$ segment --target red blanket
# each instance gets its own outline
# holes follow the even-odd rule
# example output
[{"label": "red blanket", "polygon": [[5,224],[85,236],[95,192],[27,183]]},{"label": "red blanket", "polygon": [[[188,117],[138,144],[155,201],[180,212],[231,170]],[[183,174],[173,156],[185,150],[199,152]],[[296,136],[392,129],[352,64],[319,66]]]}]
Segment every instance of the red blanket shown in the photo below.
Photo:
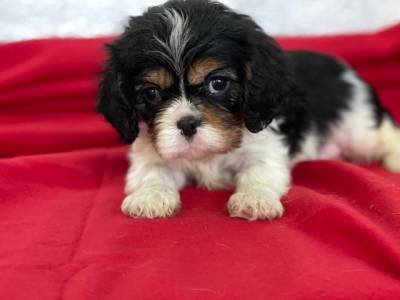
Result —
[{"label": "red blanket", "polygon": [[[293,171],[294,185],[283,201],[287,211],[282,219],[271,222],[252,222],[229,218],[224,208],[231,191],[207,191],[192,187],[182,190],[183,210],[175,218],[152,220],[137,220],[126,217],[120,211],[125,173],[127,169],[126,153],[127,147],[120,144],[115,133],[94,110],[97,77],[104,55],[100,49],[107,38],[91,39],[59,39],[19,42],[0,46],[0,299],[83,299],[385,299],[400,299],[400,175],[387,172],[379,165],[361,166],[345,162],[329,161],[308,162],[298,165]],[[377,90],[385,106],[400,120],[400,25],[375,34],[308,38],[281,38],[280,43],[287,48],[308,48],[334,54],[350,62]]]}]

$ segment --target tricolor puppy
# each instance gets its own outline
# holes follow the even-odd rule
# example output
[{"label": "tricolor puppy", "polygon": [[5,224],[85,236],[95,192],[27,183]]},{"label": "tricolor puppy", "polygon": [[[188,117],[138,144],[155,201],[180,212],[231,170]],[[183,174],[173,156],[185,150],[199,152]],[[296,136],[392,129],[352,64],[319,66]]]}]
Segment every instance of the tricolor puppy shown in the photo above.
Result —
[{"label": "tricolor puppy", "polygon": [[120,134],[123,141],[132,144],[129,156],[132,163],[126,178],[126,196],[122,204],[122,211],[131,217],[151,218],[172,216],[180,210],[179,188],[194,182],[209,189],[237,187],[227,204],[230,215],[251,220],[281,217],[284,210],[280,200],[290,187],[290,170],[292,165],[303,160],[344,158],[362,162],[382,161],[386,169],[400,172],[400,131],[388,112],[382,107],[370,86],[349,66],[331,57],[306,51],[284,51],[249,17],[235,12],[217,2],[194,0],[181,1],[174,0],[149,9],[142,16],[132,17],[124,33],[108,46],[109,56],[99,91],[98,109]]}]

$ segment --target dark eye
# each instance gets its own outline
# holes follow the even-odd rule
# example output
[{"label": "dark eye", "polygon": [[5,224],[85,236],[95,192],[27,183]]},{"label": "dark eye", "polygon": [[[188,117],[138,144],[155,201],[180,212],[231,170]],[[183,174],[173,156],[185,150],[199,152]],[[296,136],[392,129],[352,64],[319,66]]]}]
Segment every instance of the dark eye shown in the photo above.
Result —
[{"label": "dark eye", "polygon": [[151,86],[152,87],[148,87],[143,90],[143,94],[145,98],[149,101],[153,103],[159,103],[157,102],[161,101],[161,96],[160,91],[157,87]]},{"label": "dark eye", "polygon": [[215,77],[217,78],[212,78],[208,83],[208,89],[211,94],[219,94],[225,92],[229,87],[230,82],[229,81],[228,79],[221,77]]}]

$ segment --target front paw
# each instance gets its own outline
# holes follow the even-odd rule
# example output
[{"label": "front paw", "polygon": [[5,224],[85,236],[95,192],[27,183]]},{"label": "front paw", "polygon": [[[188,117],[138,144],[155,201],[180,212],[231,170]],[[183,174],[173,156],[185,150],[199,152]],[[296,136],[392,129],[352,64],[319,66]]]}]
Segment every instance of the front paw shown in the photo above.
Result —
[{"label": "front paw", "polygon": [[153,186],[149,187],[143,187],[138,189],[124,199],[121,208],[122,212],[127,215],[136,218],[162,218],[172,216],[178,212],[180,208],[180,200],[178,191],[168,187],[160,186]]},{"label": "front paw", "polygon": [[239,191],[233,194],[230,198],[227,204],[227,207],[231,217],[238,217],[246,219],[251,221],[259,219],[262,220],[270,220],[281,217],[283,213],[284,209],[280,201],[280,196],[276,193],[272,191],[268,190],[260,189],[253,189],[245,191]]}]

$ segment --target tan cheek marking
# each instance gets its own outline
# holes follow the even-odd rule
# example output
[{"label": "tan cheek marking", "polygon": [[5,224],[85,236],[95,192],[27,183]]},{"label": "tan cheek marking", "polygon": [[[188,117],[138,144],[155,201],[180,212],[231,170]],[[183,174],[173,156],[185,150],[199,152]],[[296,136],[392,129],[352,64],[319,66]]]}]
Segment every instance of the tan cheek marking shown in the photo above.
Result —
[{"label": "tan cheek marking", "polygon": [[210,72],[211,72],[222,67],[224,67],[223,66],[222,62],[216,60],[211,58],[202,58],[202,59],[195,61],[189,70],[188,75],[188,80],[189,84],[194,85],[196,85],[202,83]]},{"label": "tan cheek marking", "polygon": [[165,89],[170,88],[173,82],[173,78],[171,74],[165,69],[164,68],[160,68],[155,70],[150,71],[145,74],[144,79],[149,82],[158,85],[161,89]]},{"label": "tan cheek marking", "polygon": [[225,143],[227,150],[233,149],[239,147],[241,143],[243,132],[243,119],[239,116],[234,115],[227,111],[222,110],[210,105],[204,104],[199,107],[202,115],[202,121],[206,124],[208,124],[215,128],[221,133]]}]

